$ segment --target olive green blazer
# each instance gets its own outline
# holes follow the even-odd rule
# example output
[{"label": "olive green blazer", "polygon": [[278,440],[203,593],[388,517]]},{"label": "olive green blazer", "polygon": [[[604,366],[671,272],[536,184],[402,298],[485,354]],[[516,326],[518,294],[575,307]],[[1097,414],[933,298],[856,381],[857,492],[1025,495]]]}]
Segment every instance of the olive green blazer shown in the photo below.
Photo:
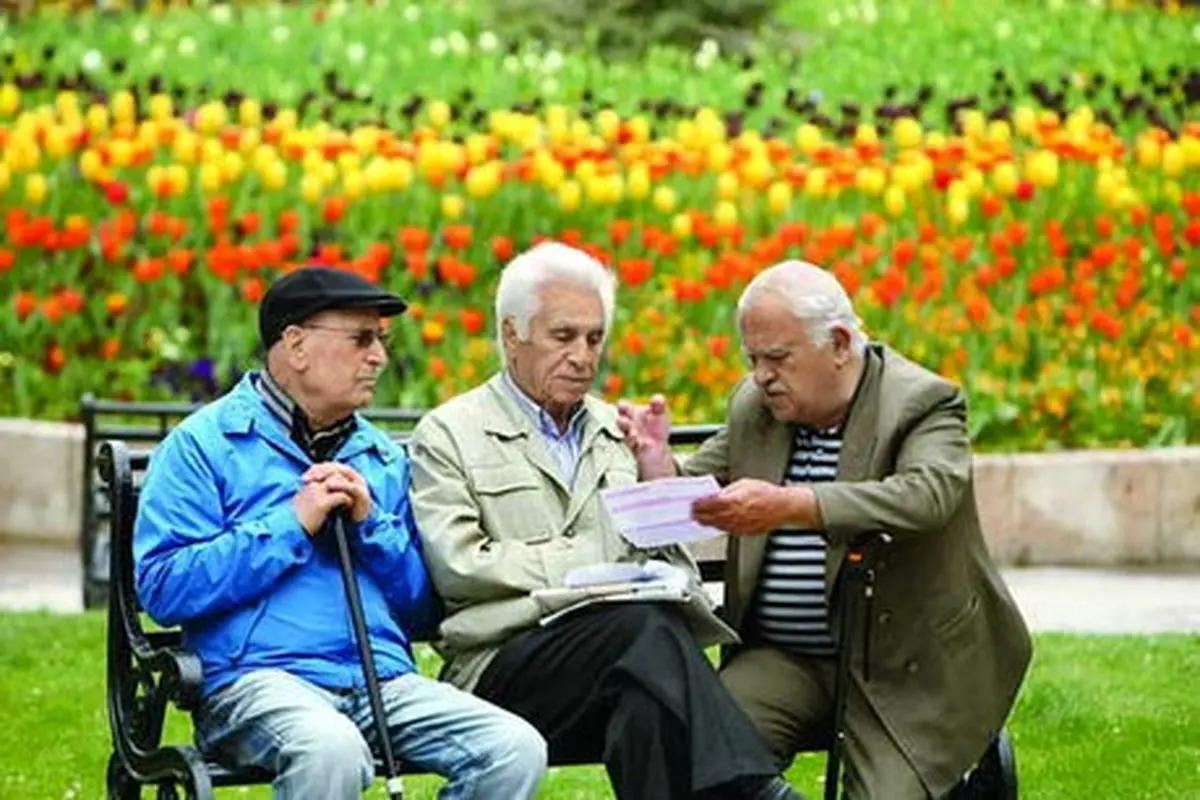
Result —
[{"label": "olive green blazer", "polygon": [[[884,530],[893,540],[876,548],[876,581],[869,628],[859,622],[853,637],[852,675],[934,797],[943,795],[982,753],[1006,720],[1030,659],[1031,643],[1024,622],[987,552],[976,511],[964,396],[957,387],[884,346],[869,345],[863,375],[845,424],[837,481],[813,485],[829,547],[825,582],[832,616],[836,616],[842,599],[837,580],[849,544],[862,534]],[[687,474],[714,474],[722,483],[749,477],[780,484],[790,456],[794,427],[774,420],[754,383],[746,378],[733,390],[725,428],[681,465]],[[743,628],[756,587],[768,537],[729,537],[726,573],[726,617],[735,628]],[[869,635],[869,682],[864,680],[861,655],[864,635]]]}]

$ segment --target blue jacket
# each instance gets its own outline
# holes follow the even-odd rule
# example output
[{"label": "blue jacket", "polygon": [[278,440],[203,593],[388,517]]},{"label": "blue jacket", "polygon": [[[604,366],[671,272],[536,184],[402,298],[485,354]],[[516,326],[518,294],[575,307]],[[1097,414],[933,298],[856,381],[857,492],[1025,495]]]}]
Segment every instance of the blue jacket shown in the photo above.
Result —
[{"label": "blue jacket", "polygon": [[[361,687],[364,681],[331,534],[308,537],[299,522],[291,502],[311,461],[264,404],[246,376],[230,393],[187,418],[155,450],[140,498],[134,540],[137,591],[145,610],[161,625],[182,627],[184,645],[198,654],[203,664],[206,696],[254,669],[280,668],[326,688]],[[372,494],[372,511],[361,524],[347,527],[379,677],[384,680],[414,670],[409,640],[434,627],[440,606],[429,581],[409,503],[410,472],[406,455],[386,434],[359,416],[358,426],[335,457],[362,474]]]}]

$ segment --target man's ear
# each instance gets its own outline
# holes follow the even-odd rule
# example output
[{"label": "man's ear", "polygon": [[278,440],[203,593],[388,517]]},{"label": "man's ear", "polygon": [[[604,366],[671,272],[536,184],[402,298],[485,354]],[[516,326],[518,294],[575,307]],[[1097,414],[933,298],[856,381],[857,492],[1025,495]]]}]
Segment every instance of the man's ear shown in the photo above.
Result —
[{"label": "man's ear", "polygon": [[296,325],[291,325],[284,329],[279,345],[283,350],[283,354],[290,368],[294,371],[301,371],[307,368],[308,362],[308,353],[306,345],[306,337],[302,328]]},{"label": "man's ear", "polygon": [[849,327],[836,323],[830,328],[831,342],[835,363],[840,367],[844,366],[851,361],[853,354],[852,349],[853,337]]},{"label": "man's ear", "polygon": [[504,318],[501,323],[501,336],[503,344],[506,350],[510,350],[516,343],[519,339],[515,326],[511,318]]}]

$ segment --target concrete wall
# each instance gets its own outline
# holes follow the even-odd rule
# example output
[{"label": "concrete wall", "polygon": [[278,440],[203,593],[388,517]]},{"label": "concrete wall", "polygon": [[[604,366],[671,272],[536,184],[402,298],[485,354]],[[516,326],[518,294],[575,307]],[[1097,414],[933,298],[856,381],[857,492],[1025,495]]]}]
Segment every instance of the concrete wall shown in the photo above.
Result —
[{"label": "concrete wall", "polygon": [[[1200,563],[1200,446],[1138,451],[1078,451],[1062,453],[977,456],[975,462],[976,493],[985,532],[993,553],[1003,563],[1103,565],[1134,563],[1161,564]],[[50,540],[59,543],[76,541],[80,529],[83,431],[79,425],[0,418],[0,536]]]},{"label": "concrete wall", "polygon": [[78,540],[82,513],[83,425],[34,421],[23,419],[0,418],[0,536],[51,540],[59,542]]}]

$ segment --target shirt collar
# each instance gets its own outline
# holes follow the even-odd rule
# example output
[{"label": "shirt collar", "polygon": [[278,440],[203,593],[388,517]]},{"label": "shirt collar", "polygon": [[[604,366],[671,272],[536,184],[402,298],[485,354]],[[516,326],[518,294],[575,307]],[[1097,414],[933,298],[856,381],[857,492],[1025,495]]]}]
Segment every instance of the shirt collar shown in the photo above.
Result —
[{"label": "shirt collar", "polygon": [[586,406],[582,401],[576,404],[573,410],[565,432],[560,434],[558,424],[544,409],[516,384],[508,370],[503,370],[502,375],[503,383],[520,408],[524,411],[541,433],[558,438],[570,435],[575,436],[579,435],[586,420],[587,414]]}]

